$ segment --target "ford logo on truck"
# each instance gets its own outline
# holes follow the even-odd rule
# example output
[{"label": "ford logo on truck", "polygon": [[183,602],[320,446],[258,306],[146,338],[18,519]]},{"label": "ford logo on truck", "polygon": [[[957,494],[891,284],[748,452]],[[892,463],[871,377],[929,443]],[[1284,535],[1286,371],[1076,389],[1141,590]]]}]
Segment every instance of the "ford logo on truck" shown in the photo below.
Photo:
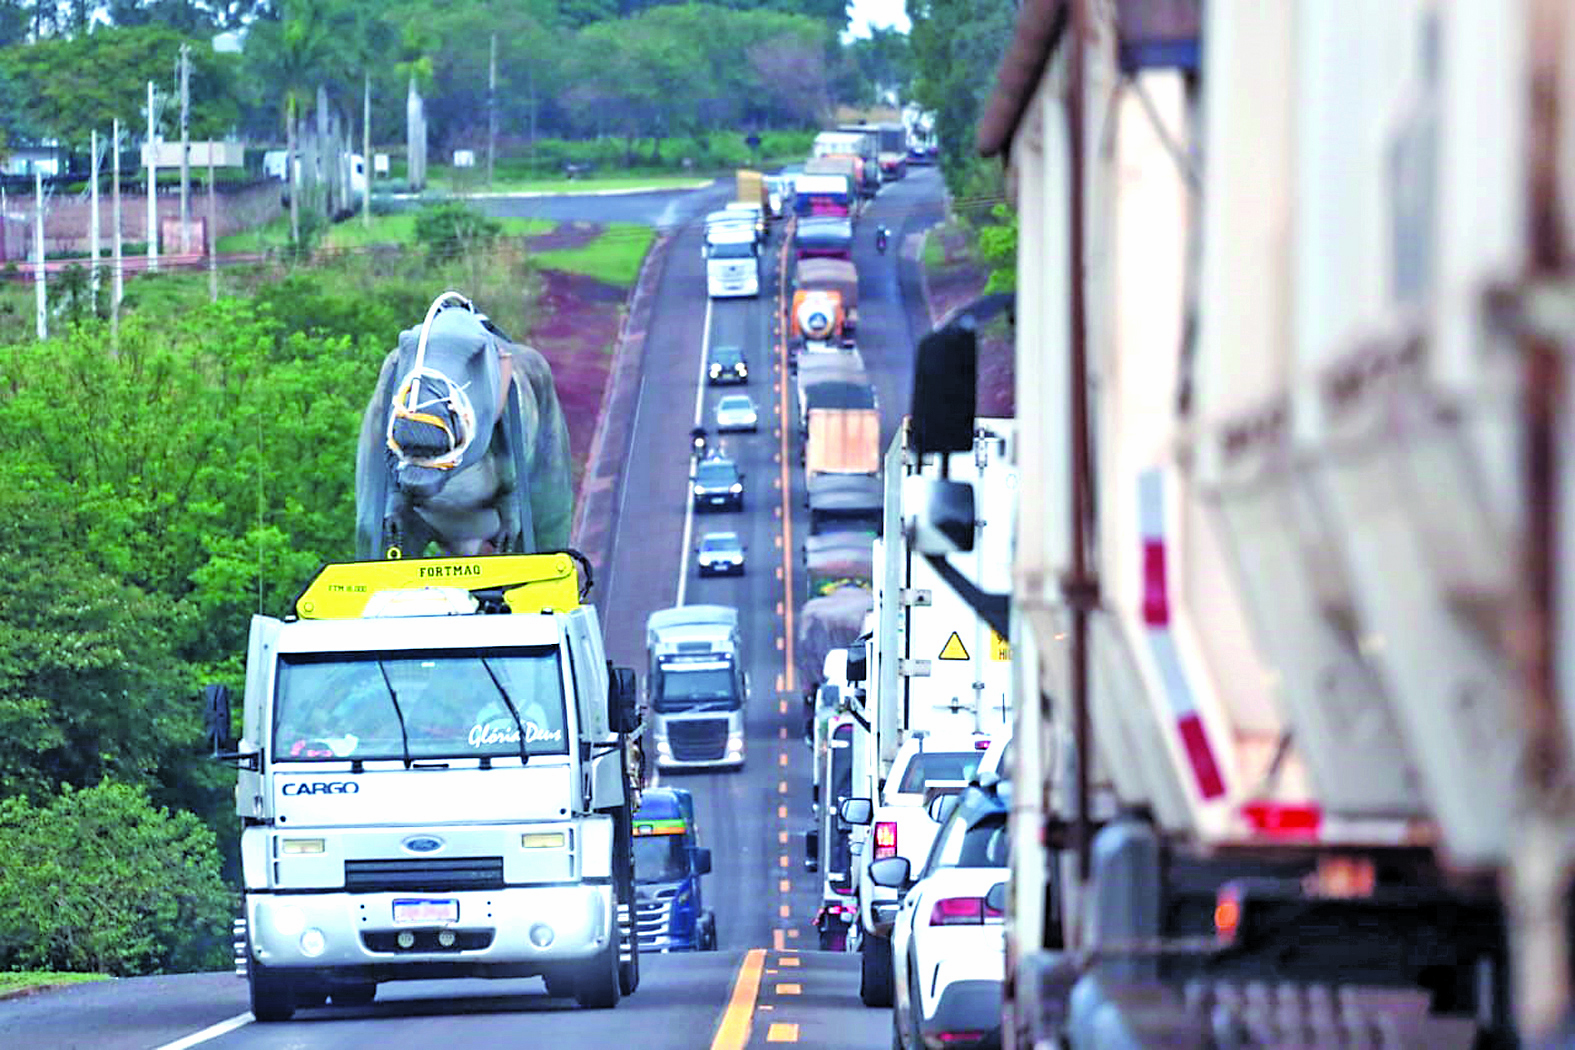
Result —
[{"label": "ford logo on truck", "polygon": [[285,782],[281,789],[283,796],[355,794],[359,792],[359,784],[354,781],[312,781],[310,782]]},{"label": "ford logo on truck", "polygon": [[443,840],[434,836],[413,836],[404,840],[402,844],[409,851],[422,853],[433,852],[443,847]]}]

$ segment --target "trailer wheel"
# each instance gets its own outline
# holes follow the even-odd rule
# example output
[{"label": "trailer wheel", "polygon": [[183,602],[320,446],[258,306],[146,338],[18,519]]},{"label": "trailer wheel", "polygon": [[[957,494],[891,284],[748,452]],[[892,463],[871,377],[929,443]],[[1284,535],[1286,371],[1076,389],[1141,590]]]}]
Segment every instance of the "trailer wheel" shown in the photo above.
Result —
[{"label": "trailer wheel", "polygon": [[893,966],[890,940],[866,933],[861,942],[860,951],[860,999],[867,1007],[891,1007],[893,1003]]},{"label": "trailer wheel", "polygon": [[296,1006],[292,982],[288,976],[274,971],[260,963],[253,957],[248,960],[247,974],[249,987],[251,1012],[259,1022],[280,1022],[289,1020],[294,1014]]},{"label": "trailer wheel", "polygon": [[716,951],[718,947],[718,938],[714,913],[708,911],[703,915],[697,939],[699,951]]}]

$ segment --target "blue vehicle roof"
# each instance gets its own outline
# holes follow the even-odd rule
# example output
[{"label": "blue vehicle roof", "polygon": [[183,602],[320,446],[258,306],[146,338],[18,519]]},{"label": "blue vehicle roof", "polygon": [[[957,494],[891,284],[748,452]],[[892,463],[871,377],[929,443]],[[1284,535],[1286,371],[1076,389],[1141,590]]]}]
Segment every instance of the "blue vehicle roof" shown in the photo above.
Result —
[{"label": "blue vehicle roof", "polygon": [[635,820],[683,820],[693,828],[694,822],[694,809],[692,793],[685,789],[665,787],[647,789],[643,792],[641,805],[635,816]]}]

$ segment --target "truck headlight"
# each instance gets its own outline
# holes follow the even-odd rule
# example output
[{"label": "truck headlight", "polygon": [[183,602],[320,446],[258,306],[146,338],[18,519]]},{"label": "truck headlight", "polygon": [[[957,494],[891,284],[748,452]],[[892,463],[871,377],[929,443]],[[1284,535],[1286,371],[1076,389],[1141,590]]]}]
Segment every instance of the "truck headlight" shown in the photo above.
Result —
[{"label": "truck headlight", "polygon": [[667,740],[663,739],[659,739],[657,742],[657,750],[659,754],[666,755],[671,755],[671,749]]},{"label": "truck headlight", "polygon": [[316,957],[321,955],[326,947],[326,939],[322,931],[316,928],[309,928],[302,933],[299,944],[303,954],[309,957]]}]

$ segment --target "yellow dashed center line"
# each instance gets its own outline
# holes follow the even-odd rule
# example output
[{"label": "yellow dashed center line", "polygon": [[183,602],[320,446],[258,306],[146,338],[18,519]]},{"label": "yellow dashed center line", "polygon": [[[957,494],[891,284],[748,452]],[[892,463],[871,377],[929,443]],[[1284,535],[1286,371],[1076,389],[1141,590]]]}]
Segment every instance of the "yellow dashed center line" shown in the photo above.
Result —
[{"label": "yellow dashed center line", "polygon": [[788,712],[788,701],[784,699],[779,702],[779,709],[780,713],[785,714]]},{"label": "yellow dashed center line", "polygon": [[785,767],[788,765],[788,756],[785,752],[779,755],[779,765]]},{"label": "yellow dashed center line", "polygon": [[765,949],[751,949],[747,953],[739,969],[728,1005],[711,1044],[711,1050],[743,1050],[748,1045],[765,956]]},{"label": "yellow dashed center line", "polygon": [[779,856],[779,867],[786,868],[789,866],[790,862],[789,858],[785,855]]},{"label": "yellow dashed center line", "polygon": [[788,793],[788,783],[784,780],[779,782],[779,793],[784,795]]},{"label": "yellow dashed center line", "polygon": [[779,959],[779,966],[789,968],[798,967],[801,961],[795,956],[788,955]]},{"label": "yellow dashed center line", "polygon": [[799,1036],[799,1025],[794,1023],[772,1022],[768,1029],[766,1039],[767,1043],[797,1043]]},{"label": "yellow dashed center line", "polygon": [[787,819],[787,807],[784,805],[778,807],[778,818],[783,820]]},{"label": "yellow dashed center line", "polygon": [[[784,929],[778,928],[773,930],[773,945],[775,950],[780,951],[784,949]],[[797,964],[795,959],[794,965]]]},{"label": "yellow dashed center line", "polygon": [[800,995],[802,992],[802,986],[798,983],[780,983],[776,985],[775,992],[779,995]]},{"label": "yellow dashed center line", "polygon": [[796,928],[789,928],[787,931],[787,937],[790,939],[799,939],[799,930]]},{"label": "yellow dashed center line", "polygon": [[789,893],[791,890],[791,879],[784,878],[779,881],[779,892],[784,893]]},{"label": "yellow dashed center line", "polygon": [[791,917],[791,909],[789,905],[784,904],[779,907],[779,916],[785,919]]},{"label": "yellow dashed center line", "polygon": [[789,834],[786,830],[779,832],[779,844],[786,845],[789,840]]}]

